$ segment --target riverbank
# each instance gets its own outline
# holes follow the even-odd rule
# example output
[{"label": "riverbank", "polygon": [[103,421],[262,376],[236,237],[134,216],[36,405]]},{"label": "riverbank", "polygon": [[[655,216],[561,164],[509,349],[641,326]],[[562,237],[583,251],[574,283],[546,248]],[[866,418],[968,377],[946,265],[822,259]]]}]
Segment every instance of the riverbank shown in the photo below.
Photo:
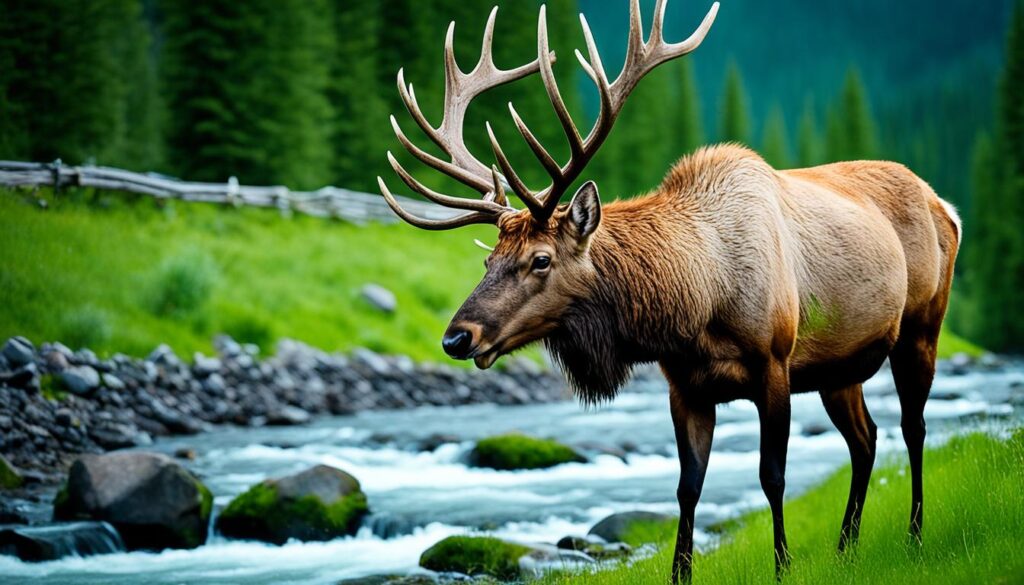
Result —
[{"label": "riverbank", "polygon": [[[836,557],[835,546],[849,487],[850,470],[848,465],[819,486],[786,503],[787,534],[793,557],[792,569],[784,581],[788,584],[848,583],[955,584],[1024,582],[1024,557],[1020,552],[1020,528],[1024,523],[1024,430],[956,437],[942,447],[927,450],[925,457],[925,518],[923,547],[909,541],[905,532],[910,498],[909,474],[903,456],[887,457],[873,474],[864,513],[860,543],[852,555]],[[774,581],[770,514],[760,510],[727,524],[719,546],[709,552],[697,554],[694,564],[695,583],[769,583]],[[629,566],[582,575],[553,574],[533,582],[537,585],[661,585],[668,580],[674,531],[669,529],[657,555]]]},{"label": "riverbank", "polygon": [[259,348],[220,335],[214,340],[217,356],[194,355],[189,364],[166,346],[156,348],[143,360],[117,354],[104,360],[88,349],[73,351],[59,343],[45,343],[37,348],[25,338],[11,338],[0,346],[0,453],[24,472],[28,480],[50,484],[60,478],[73,455],[152,445],[156,438],[199,434],[220,425],[248,427],[303,425],[318,415],[346,415],[364,411],[487,403],[501,405],[542,404],[570,397],[562,377],[527,360],[511,358],[503,369],[486,372],[433,364],[417,364],[408,358],[382,355],[360,348],[347,355],[326,353],[296,341],[281,340],[274,355],[261,359]]},{"label": "riverbank", "polygon": [[[189,457],[175,459],[208,487],[213,496],[211,526],[229,503],[264,479],[286,477],[322,464],[344,470],[359,480],[370,509],[357,534],[324,542],[290,541],[282,546],[228,538],[214,531],[203,547],[159,552],[131,551],[33,564],[0,556],[0,573],[24,580],[63,585],[152,583],[172,585],[180,582],[328,585],[371,575],[416,575],[422,553],[449,536],[488,536],[528,546],[552,547],[567,537],[583,537],[610,514],[640,511],[675,515],[678,466],[664,380],[656,377],[633,380],[613,402],[588,409],[571,400],[515,405],[478,404],[360,411],[354,414],[315,417],[307,424],[291,426],[213,425],[207,433],[156,437],[153,444],[134,450]],[[1024,363],[989,359],[984,362],[942,361],[926,411],[930,445],[937,446],[972,430],[1019,426],[1024,419]],[[718,409],[715,443],[696,522],[701,550],[713,544],[721,524],[765,505],[757,474],[759,435],[756,409],[750,403],[738,402]],[[796,498],[815,487],[849,462],[845,443],[831,425],[816,395],[795,395],[787,475],[787,493]],[[585,454],[588,462],[572,462],[545,469],[506,471],[472,466],[473,450],[481,439],[511,432],[552,438]],[[887,369],[865,383],[865,399],[878,427],[880,465],[890,455],[903,462],[899,401]],[[20,492],[4,492],[2,498],[35,527],[50,520],[58,486],[50,485]],[[815,512],[838,520],[845,502],[843,494]],[[901,526],[906,503],[902,494],[898,499]],[[752,554],[751,559],[768,563],[771,557]]]}]

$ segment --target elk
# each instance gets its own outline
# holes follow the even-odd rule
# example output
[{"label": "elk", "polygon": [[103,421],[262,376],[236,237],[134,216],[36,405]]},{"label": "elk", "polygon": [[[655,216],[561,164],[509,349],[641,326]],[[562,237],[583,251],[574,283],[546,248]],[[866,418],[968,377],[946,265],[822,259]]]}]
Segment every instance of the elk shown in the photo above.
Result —
[{"label": "elk", "polygon": [[[609,134],[631,90],[656,66],[694,51],[708,34],[719,8],[716,2],[692,36],[672,45],[662,38],[666,0],[657,1],[649,36],[644,39],[639,0],[631,0],[627,55],[621,73],[610,83],[585,17],[579,16],[589,55],[575,54],[600,94],[600,111],[589,133],[582,135],[569,114],[554,77],[544,6],[538,17],[538,59],[509,71],[493,63],[494,10],[486,23],[481,59],[469,74],[454,61],[452,22],[445,44],[444,118],[436,128],[427,121],[400,70],[398,89],[415,123],[451,160],[435,157],[413,144],[391,117],[398,140],[415,158],[481,193],[480,200],[437,193],[420,183],[389,153],[394,171],[411,190],[432,201],[464,212],[447,219],[420,218],[403,209],[379,176],[380,191],[396,214],[416,227],[434,231],[473,224],[495,224],[499,232],[483,278],[453,318],[441,342],[446,353],[486,370],[502,355],[542,340],[583,402],[611,400],[637,364],[658,362],[670,386],[669,402],[681,469],[677,493],[680,516],[672,570],[673,583],[691,578],[694,517],[710,453],[718,404],[744,398],[756,404],[761,432],[759,477],[773,518],[775,568],[780,576],[791,561],[782,518],[791,394],[815,391],[848,446],[854,472],[838,545],[841,551],[855,544],[875,455],[876,429],[863,399],[862,385],[889,358],[902,409],[901,423],[913,474],[909,532],[919,540],[922,526],[922,453],[925,431],[923,412],[935,371],[936,345],[948,299],[961,230],[956,211],[905,166],[889,162],[849,162],[778,172],[751,150],[732,144],[704,148],[678,161],[653,193],[602,205],[595,182],[585,181],[568,203],[560,203]],[[568,162],[559,164],[509,105],[514,124],[551,178],[541,191],[530,189],[512,167],[489,124],[487,128],[496,164],[486,165],[469,152],[463,141],[463,121],[470,101],[484,91],[538,72],[571,148]],[[508,189],[526,206],[518,210],[509,203]]]}]

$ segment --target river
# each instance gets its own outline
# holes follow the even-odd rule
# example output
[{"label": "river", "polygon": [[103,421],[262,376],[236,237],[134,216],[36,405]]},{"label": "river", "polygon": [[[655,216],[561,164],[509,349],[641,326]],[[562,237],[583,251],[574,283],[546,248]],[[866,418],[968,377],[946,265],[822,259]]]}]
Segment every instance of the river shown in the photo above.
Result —
[{"label": "river", "polygon": [[[304,428],[226,428],[196,436],[158,441],[152,448],[169,453],[190,448],[197,456],[189,465],[213,490],[217,509],[260,479],[298,472],[318,462],[337,466],[359,478],[374,513],[357,536],[324,543],[290,543],[280,547],[251,542],[230,541],[217,536],[196,550],[124,553],[31,564],[0,556],[0,581],[75,584],[164,583],[334,583],[343,578],[385,573],[405,573],[415,568],[421,552],[444,536],[480,531],[520,541],[552,542],[568,534],[585,534],[594,523],[612,512],[642,509],[675,514],[674,495],[678,472],[665,384],[632,384],[611,403],[590,409],[573,402],[518,407],[474,406],[378,412],[320,419]],[[696,521],[699,529],[765,504],[758,482],[758,428],[755,409],[745,401],[719,407],[714,447]],[[1017,364],[997,370],[938,375],[926,412],[932,445],[959,433],[1021,420],[1024,366]],[[469,468],[463,462],[475,439],[514,430],[568,442],[630,447],[624,461],[618,454],[599,454],[584,464],[568,464],[547,470],[506,472]],[[787,496],[799,494],[848,462],[845,443],[829,422],[816,394],[795,396],[787,475]],[[899,428],[899,404],[887,369],[865,384],[866,402],[879,428],[880,460],[902,455],[903,443]],[[418,444],[437,433],[457,438],[433,451],[420,451]],[[698,543],[706,545],[710,538],[700,530]],[[837,534],[841,507],[834,511]]]}]

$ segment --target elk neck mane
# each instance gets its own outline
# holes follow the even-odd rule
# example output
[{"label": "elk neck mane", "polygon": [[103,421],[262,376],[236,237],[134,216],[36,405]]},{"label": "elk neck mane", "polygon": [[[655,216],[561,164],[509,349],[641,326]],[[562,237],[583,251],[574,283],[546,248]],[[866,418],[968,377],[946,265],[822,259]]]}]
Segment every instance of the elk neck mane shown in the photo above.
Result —
[{"label": "elk neck mane", "polygon": [[601,224],[592,240],[589,253],[597,275],[588,291],[575,300],[562,318],[560,327],[546,337],[546,347],[565,373],[574,392],[584,403],[593,404],[612,399],[620,387],[628,380],[635,365],[657,361],[665,355],[698,351],[695,339],[711,319],[721,283],[709,249],[714,246],[715,220],[705,216],[708,209],[717,207],[713,201],[735,189],[736,176],[749,178],[752,170],[761,174],[766,166],[756,153],[733,144],[701,149],[677,162],[657,191],[636,198],[609,203],[603,206]]}]

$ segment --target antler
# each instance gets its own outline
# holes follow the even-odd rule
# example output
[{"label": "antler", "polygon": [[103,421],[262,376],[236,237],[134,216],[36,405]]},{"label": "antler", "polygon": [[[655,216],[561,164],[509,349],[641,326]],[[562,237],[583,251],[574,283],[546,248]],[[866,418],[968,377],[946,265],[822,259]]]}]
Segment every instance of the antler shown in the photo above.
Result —
[{"label": "antler", "polygon": [[485,27],[480,58],[474,69],[467,74],[459,68],[454,55],[454,21],[449,25],[445,42],[445,87],[444,112],[441,124],[436,128],[429,123],[418,104],[413,87],[405,82],[403,69],[398,72],[397,80],[400,96],[418,126],[452,161],[445,161],[426,152],[410,141],[400,127],[395,117],[391,116],[392,127],[401,144],[414,156],[425,164],[473,188],[485,196],[480,201],[441,194],[429,189],[410,175],[389,151],[387,157],[394,170],[409,188],[428,199],[445,206],[472,211],[447,220],[427,220],[408,213],[398,205],[382,178],[378,177],[378,183],[385,198],[393,210],[405,221],[426,229],[446,229],[474,223],[494,223],[499,215],[510,210],[502,179],[495,167],[486,165],[472,155],[464,143],[463,130],[465,115],[472,99],[490,89],[526,77],[539,71],[541,60],[548,65],[555,60],[554,53],[544,52],[546,59],[539,59],[510,70],[500,70],[493,61],[493,41],[495,20],[498,8],[493,7]]},{"label": "antler", "polygon": [[426,220],[410,215],[399,207],[382,180],[378,178],[382,193],[398,215],[408,222],[426,229],[446,229],[472,223],[493,223],[499,215],[508,211],[503,181],[496,167],[488,168],[465,149],[462,136],[464,116],[470,101],[485,90],[526,76],[539,71],[549,98],[570,145],[570,160],[560,165],[529,129],[510,102],[509,109],[518,130],[551,178],[551,185],[538,192],[530,190],[515,171],[500,145],[489,123],[486,127],[494,155],[508,185],[540,223],[551,216],[565,192],[579,176],[607,138],[627,98],[642,78],[660,64],[690,53],[702,43],[717,15],[719,3],[715,2],[695,32],[685,41],[672,44],[664,42],[663,27],[667,0],[657,0],[650,37],[644,41],[639,0],[630,0],[630,29],[625,63],[618,77],[610,84],[585,15],[580,16],[590,60],[576,50],[576,55],[584,70],[597,86],[600,99],[600,114],[584,139],[569,114],[553,73],[554,54],[550,52],[545,7],[541,7],[538,22],[538,60],[510,71],[498,70],[493,63],[491,48],[496,7],[491,13],[485,31],[481,59],[470,74],[463,74],[455,63],[453,45],[454,22],[449,28],[445,48],[446,91],[444,120],[438,128],[431,127],[420,110],[411,86],[407,88],[400,70],[398,80],[402,98],[420,127],[453,160],[449,163],[420,150],[405,137],[392,115],[392,124],[401,143],[415,156],[426,164],[480,191],[484,196],[482,201],[451,197],[431,191],[411,177],[389,152],[389,159],[396,172],[411,189],[440,204],[472,211],[448,220]]}]

